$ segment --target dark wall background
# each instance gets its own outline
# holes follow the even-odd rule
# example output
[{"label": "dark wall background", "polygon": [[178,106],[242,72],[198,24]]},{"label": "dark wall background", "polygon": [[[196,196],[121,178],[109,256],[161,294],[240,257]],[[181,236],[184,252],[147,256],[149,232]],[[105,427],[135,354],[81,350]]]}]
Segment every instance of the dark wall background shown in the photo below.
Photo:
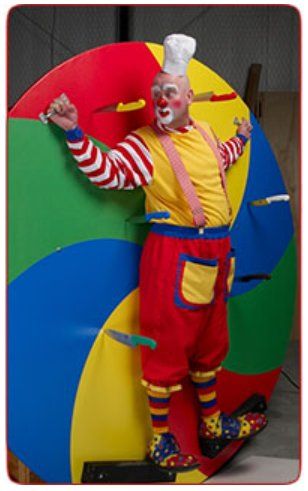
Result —
[{"label": "dark wall background", "polygon": [[13,8],[9,14],[8,25],[9,78],[8,103],[10,108],[32,84],[52,68],[67,59],[88,49],[104,44],[129,40],[137,40],[157,42],[161,44],[165,36],[173,32],[179,32],[194,36],[198,42],[196,57],[223,77],[243,97],[249,66],[253,63],[262,63],[262,71],[260,91],[298,91],[298,62],[299,14],[293,7],[257,6],[248,7],[234,6],[161,6],[133,6],[45,6],[22,6]]}]

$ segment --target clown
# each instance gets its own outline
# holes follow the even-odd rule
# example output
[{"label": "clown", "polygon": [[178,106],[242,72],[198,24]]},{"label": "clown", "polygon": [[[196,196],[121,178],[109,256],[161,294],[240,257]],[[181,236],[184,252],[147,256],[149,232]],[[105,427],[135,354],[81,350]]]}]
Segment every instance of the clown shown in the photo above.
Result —
[{"label": "clown", "polygon": [[225,181],[225,171],[232,166],[243,152],[252,130],[250,123],[244,119],[238,128],[237,134],[224,143],[219,141],[208,123],[192,121],[188,111],[194,96],[185,70],[196,49],[196,41],[192,38],[178,33],[167,37],[164,42],[165,57],[162,69],[154,78],[151,90],[155,119],[152,125],[135,130],[111,150],[104,153],[87,138],[78,124],[78,111],[64,94],[53,101],[48,110],[54,114],[50,119],[66,132],[67,144],[80,169],[95,186],[104,189],[130,190],[140,186],[144,186],[147,213],[164,212],[164,219],[155,219],[144,246],[140,267],[140,318],[141,334],[157,340],[157,347],[154,351],[142,347],[142,383],[147,391],[153,429],[153,438],[148,447],[147,456],[150,461],[164,469],[180,472],[199,467],[195,456],[183,454],[174,436],[169,430],[168,418],[170,401],[173,392],[181,390],[181,382],[189,373],[200,404],[200,438],[214,440],[248,438],[260,431],[267,423],[264,414],[249,413],[236,419],[221,413],[216,395],[216,375],[228,351],[227,299],[231,288],[234,271],[234,255],[231,247],[229,230],[232,214]]}]

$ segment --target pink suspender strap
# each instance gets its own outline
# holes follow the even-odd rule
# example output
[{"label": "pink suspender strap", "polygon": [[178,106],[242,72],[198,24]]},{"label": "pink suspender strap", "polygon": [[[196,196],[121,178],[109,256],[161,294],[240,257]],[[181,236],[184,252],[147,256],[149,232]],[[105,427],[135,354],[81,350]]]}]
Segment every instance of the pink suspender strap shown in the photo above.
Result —
[{"label": "pink suspender strap", "polygon": [[201,203],[197,195],[194,187],[187,172],[179,154],[178,153],[172,140],[167,134],[160,131],[155,125],[151,126],[157,135],[162,146],[163,147],[176,176],[191,209],[195,226],[201,228],[205,226],[206,220]]},{"label": "pink suspender strap", "polygon": [[222,158],[216,144],[215,143],[209,136],[206,132],[199,124],[194,122],[194,127],[197,129],[204,139],[208,144],[216,157],[221,177],[222,185],[226,194],[227,185],[226,184],[226,180],[225,173],[223,165]]}]

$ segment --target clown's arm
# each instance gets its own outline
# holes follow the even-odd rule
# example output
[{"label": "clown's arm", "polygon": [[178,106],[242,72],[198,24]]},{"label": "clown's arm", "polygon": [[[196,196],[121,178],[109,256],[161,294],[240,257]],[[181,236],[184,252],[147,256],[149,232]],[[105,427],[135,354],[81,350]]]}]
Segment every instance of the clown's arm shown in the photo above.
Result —
[{"label": "clown's arm", "polygon": [[146,145],[142,139],[132,132],[121,143],[117,144],[115,148],[105,153],[98,147],[93,144],[78,126],[78,113],[76,108],[69,100],[64,93],[59,98],[55,99],[48,109],[54,113],[50,119],[65,131],[67,140],[67,144],[80,169],[94,185],[102,189],[119,189],[130,190],[140,186],[146,186],[152,181],[153,171],[153,162],[148,149]]},{"label": "clown's arm", "polygon": [[113,149],[107,152],[103,152],[85,135],[78,126],[74,129],[66,132],[67,144],[80,169],[94,185],[102,189],[117,189],[130,190],[140,186],[146,186],[152,181],[153,171],[153,162],[149,151],[145,143],[139,136],[132,132],[122,142],[117,144]]},{"label": "clown's arm", "polygon": [[222,159],[225,171],[229,169],[238,159],[244,151],[246,143],[250,138],[252,129],[252,125],[248,121],[243,118],[242,122],[239,126],[236,135],[225,142],[221,142],[213,132],[216,139],[218,148]]}]

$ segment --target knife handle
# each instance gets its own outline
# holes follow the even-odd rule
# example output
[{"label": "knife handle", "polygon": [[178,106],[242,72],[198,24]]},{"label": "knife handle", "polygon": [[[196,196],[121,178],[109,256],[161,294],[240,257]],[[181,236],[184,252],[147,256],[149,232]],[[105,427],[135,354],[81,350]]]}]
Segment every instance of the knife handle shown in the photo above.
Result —
[{"label": "knife handle", "polygon": [[157,343],[154,339],[147,337],[139,335],[132,335],[131,339],[135,347],[139,345],[146,346],[147,346],[153,350],[156,348],[157,344]]}]

